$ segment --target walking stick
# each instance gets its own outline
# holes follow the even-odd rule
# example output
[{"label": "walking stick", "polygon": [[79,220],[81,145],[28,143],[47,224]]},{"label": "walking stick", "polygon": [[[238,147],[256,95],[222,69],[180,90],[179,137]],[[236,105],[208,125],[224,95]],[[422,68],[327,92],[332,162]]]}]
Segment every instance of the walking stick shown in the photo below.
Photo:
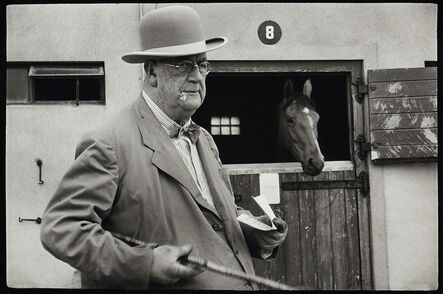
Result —
[{"label": "walking stick", "polygon": [[222,275],[223,275],[249,281],[255,283],[255,284],[264,286],[268,288],[280,290],[296,290],[296,288],[262,277],[232,269],[219,265],[213,262],[202,258],[191,256],[183,256],[184,263],[188,262],[189,263],[200,266],[206,269]]},{"label": "walking stick", "polygon": [[[232,269],[219,265],[211,261],[201,258],[193,256],[189,256],[184,256],[179,259],[179,262],[184,263],[189,263],[200,266],[206,269],[222,275],[223,275],[249,281],[254,283],[258,285],[264,286],[268,288],[280,290],[309,290],[304,287],[295,287],[284,284],[262,277]],[[116,233],[112,233],[113,236],[121,240],[131,244],[140,245],[146,245],[146,243],[142,241],[124,236],[120,234]]]}]

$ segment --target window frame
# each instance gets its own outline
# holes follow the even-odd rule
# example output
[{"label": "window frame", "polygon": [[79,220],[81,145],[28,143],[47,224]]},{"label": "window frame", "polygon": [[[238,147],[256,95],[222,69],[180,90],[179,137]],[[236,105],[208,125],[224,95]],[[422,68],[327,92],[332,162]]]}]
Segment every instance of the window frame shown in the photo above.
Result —
[{"label": "window frame", "polygon": [[[6,104],[9,105],[74,105],[79,106],[80,104],[91,105],[106,105],[106,95],[105,91],[106,75],[104,62],[85,62],[82,61],[78,62],[7,62],[6,71],[10,68],[22,68],[27,70],[27,77],[28,96],[26,102],[16,102],[9,101],[6,96]],[[46,78],[57,79],[75,79],[76,83],[76,100],[49,100],[37,101],[35,98],[35,79],[44,79]],[[32,76],[30,73],[32,67],[67,67],[88,68],[97,67],[101,68],[102,74],[98,75],[78,74],[54,75],[40,75]],[[79,99],[79,82],[81,78],[93,78],[96,77],[99,79],[100,87],[100,100],[83,100]]]},{"label": "window frame", "polygon": [[[362,105],[357,105],[353,97],[356,97],[356,87],[352,86],[352,82],[363,77],[363,64],[362,60],[246,60],[210,60],[211,66],[211,72],[216,73],[283,73],[346,73],[347,81],[347,108],[349,135],[350,159],[341,161],[326,161],[325,164],[327,170],[329,165],[333,166],[351,163],[356,171],[363,169],[364,164],[358,157],[358,146],[353,142],[360,132],[366,133],[366,118],[360,114]],[[282,169],[289,172],[293,166],[297,166],[301,163],[271,163],[249,164],[236,163],[232,164],[223,164],[227,169],[232,170],[238,169],[245,173],[245,168],[250,172],[256,173],[268,168],[274,167],[286,167]],[[281,171],[280,168],[276,168]]]}]

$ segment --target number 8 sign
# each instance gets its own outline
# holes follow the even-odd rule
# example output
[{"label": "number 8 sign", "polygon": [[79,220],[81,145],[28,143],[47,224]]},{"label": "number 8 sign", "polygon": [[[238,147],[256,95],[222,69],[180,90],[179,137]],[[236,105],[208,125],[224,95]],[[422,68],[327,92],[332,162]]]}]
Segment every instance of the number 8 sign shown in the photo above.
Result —
[{"label": "number 8 sign", "polygon": [[276,22],[269,20],[264,22],[259,26],[258,31],[258,36],[262,43],[266,44],[267,45],[271,45],[275,44],[280,40],[282,32],[280,27]]}]

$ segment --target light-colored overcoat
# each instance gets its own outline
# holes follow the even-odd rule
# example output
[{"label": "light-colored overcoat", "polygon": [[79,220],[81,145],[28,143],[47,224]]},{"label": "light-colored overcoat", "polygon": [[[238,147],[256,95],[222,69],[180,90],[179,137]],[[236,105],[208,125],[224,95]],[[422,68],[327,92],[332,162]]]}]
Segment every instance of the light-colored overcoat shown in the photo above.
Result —
[{"label": "light-colored overcoat", "polygon": [[[48,205],[42,218],[41,237],[43,246],[56,257],[81,271],[82,287],[117,288],[156,288],[161,286],[150,283],[150,271],[153,260],[153,246],[160,244],[182,245],[191,244],[194,248],[192,255],[203,257],[224,266],[250,273],[254,273],[251,255],[258,256],[251,234],[242,230],[236,218],[238,210],[235,204],[228,177],[223,171],[216,146],[212,138],[206,130],[201,133],[197,145],[215,204],[216,210],[205,201],[172,142],[141,96],[137,100],[121,111],[107,124],[83,137],[76,150],[76,159],[63,178]],[[207,271],[192,279],[184,280],[168,287],[173,288],[208,289],[251,289],[250,285],[243,281]],[[112,236],[112,232],[149,243],[148,245],[132,246]]]}]

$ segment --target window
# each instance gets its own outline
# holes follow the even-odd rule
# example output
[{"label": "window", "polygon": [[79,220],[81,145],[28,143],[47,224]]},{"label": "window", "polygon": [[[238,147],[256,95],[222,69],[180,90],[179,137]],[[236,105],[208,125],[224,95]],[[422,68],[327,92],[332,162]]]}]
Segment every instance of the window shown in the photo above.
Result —
[{"label": "window", "polygon": [[211,120],[211,134],[214,135],[240,135],[240,121],[239,117],[212,117]]},{"label": "window", "polygon": [[437,61],[425,61],[425,67],[437,67],[438,63]]},{"label": "window", "polygon": [[104,85],[104,67],[103,63],[45,63],[32,64],[19,63],[15,64],[8,64],[7,71],[7,104],[41,104],[74,103],[77,105],[86,103],[101,104],[105,104]]}]

